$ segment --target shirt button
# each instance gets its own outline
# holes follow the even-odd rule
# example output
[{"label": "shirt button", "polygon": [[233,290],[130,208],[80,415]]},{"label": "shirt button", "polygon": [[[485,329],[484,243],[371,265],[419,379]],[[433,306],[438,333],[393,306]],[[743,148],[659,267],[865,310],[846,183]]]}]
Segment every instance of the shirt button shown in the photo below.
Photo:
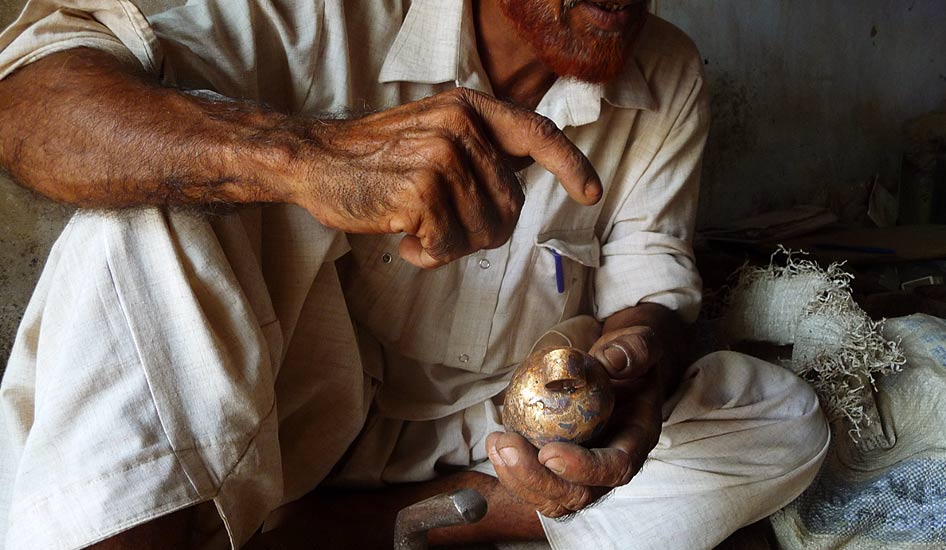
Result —
[{"label": "shirt button", "polygon": [[480,259],[478,263],[479,267],[485,270],[490,268],[491,264],[489,260],[485,258],[481,259]]},{"label": "shirt button", "polygon": [[389,253],[386,253],[382,254],[381,259],[383,263],[388,264],[392,262],[393,258],[391,254]]},{"label": "shirt button", "polygon": [[466,354],[461,354],[458,356],[458,360],[462,363],[468,363],[470,359],[470,357]]}]

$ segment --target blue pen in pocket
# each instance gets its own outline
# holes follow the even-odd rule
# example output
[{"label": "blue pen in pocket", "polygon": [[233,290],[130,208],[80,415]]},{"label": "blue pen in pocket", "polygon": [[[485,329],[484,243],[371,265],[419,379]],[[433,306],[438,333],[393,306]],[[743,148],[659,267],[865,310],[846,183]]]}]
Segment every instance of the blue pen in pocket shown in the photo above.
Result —
[{"label": "blue pen in pocket", "polygon": [[565,293],[565,283],[563,261],[561,256],[555,249],[551,249],[554,258],[555,272],[555,279],[558,293]]}]

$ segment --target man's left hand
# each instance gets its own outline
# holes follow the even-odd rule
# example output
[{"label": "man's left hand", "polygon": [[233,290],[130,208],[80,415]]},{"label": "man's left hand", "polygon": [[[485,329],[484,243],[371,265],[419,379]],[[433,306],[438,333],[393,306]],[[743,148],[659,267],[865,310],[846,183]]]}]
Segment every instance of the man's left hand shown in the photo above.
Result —
[{"label": "man's left hand", "polygon": [[641,468],[648,454],[657,443],[661,428],[661,410],[663,394],[661,384],[660,361],[664,355],[652,328],[645,326],[632,326],[606,332],[592,347],[589,353],[603,364],[611,376],[616,396],[616,405],[609,424],[607,446],[590,449],[569,443],[550,443],[537,450],[520,434],[495,432],[487,437],[486,446],[500,481],[506,489],[523,501],[532,505],[544,516],[556,518],[581,510],[614,488],[627,484]]}]

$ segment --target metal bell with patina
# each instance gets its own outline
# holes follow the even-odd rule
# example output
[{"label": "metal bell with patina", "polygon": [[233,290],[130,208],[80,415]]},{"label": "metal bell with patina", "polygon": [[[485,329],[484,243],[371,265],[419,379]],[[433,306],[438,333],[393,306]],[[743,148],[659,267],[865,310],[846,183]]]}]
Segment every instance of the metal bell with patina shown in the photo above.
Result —
[{"label": "metal bell with patina", "polygon": [[506,430],[520,433],[537,448],[551,442],[566,442],[580,444],[590,440],[602,432],[613,410],[614,398],[609,376],[603,366],[591,356],[575,348],[546,348],[532,352],[517,369],[507,389],[504,401],[503,420]]}]

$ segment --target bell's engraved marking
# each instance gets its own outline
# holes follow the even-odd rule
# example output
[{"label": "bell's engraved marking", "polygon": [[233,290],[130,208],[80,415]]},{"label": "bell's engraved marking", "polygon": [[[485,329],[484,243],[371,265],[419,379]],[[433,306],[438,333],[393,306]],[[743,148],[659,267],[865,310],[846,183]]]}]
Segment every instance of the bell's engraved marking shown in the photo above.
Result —
[{"label": "bell's engraved marking", "polygon": [[595,417],[599,415],[599,411],[593,410],[588,410],[583,407],[579,404],[577,407],[579,412],[582,416],[583,419],[587,422],[593,421]]}]

